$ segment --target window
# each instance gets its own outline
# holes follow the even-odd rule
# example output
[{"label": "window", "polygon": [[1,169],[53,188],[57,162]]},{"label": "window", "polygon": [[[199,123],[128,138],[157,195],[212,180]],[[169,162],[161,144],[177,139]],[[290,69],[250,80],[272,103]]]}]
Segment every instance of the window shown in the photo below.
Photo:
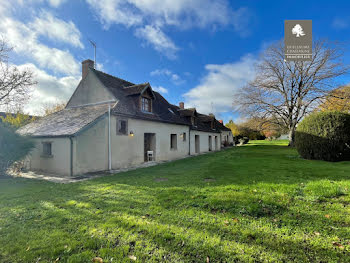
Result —
[{"label": "window", "polygon": [[118,120],[117,127],[117,134],[122,135],[127,135],[128,130],[127,127],[127,121],[125,120]]},{"label": "window", "polygon": [[141,97],[141,110],[145,112],[151,112],[151,100],[147,98],[143,97]]},{"label": "window", "polygon": [[42,143],[43,147],[43,150],[42,155],[45,156],[52,156],[52,143],[50,142],[44,142]]},{"label": "window", "polygon": [[182,135],[183,141],[186,141],[186,134],[185,131]]},{"label": "window", "polygon": [[171,134],[170,137],[170,149],[175,150],[177,149],[177,135],[175,134]]}]

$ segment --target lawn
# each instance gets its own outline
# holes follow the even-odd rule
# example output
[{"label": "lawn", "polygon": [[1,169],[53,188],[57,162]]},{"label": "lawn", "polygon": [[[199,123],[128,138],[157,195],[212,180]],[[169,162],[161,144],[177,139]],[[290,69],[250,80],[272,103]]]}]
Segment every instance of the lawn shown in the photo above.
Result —
[{"label": "lawn", "polygon": [[0,262],[92,262],[93,257],[100,257],[105,262],[170,262],[350,262],[350,162],[331,163],[301,159],[295,150],[287,147],[285,142],[260,142],[254,141],[247,145],[209,154],[78,183],[62,185],[44,181],[12,178],[0,179]]}]

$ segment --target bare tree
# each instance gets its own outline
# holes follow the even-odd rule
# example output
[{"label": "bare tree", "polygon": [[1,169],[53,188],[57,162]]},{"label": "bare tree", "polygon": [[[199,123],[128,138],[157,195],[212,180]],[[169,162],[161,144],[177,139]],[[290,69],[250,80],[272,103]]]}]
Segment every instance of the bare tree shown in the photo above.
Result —
[{"label": "bare tree", "polygon": [[341,60],[343,53],[339,45],[324,41],[316,41],[313,46],[313,53],[311,61],[299,61],[293,62],[285,61],[284,56],[284,47],[282,42],[274,44],[265,50],[256,66],[256,78],[240,90],[235,99],[235,104],[239,106],[240,112],[249,116],[267,119],[271,122],[289,130],[289,145],[293,147],[296,128],[301,119],[307,114],[334,88],[337,78],[347,72],[349,67],[344,65]]},{"label": "bare tree", "polygon": [[37,83],[33,78],[33,73],[28,69],[21,70],[14,66],[8,64],[9,52],[13,49],[7,46],[6,40],[0,39],[0,107],[5,105],[9,106],[13,106],[21,105],[29,99],[29,95],[30,87]]}]

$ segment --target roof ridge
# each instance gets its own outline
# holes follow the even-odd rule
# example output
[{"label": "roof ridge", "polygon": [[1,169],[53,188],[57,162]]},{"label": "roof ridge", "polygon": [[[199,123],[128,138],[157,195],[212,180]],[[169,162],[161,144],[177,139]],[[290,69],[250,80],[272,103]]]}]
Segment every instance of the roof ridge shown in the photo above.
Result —
[{"label": "roof ridge", "polygon": [[133,85],[130,86],[138,85],[126,80],[112,75],[102,71],[91,68],[89,68],[97,72],[104,74],[108,76],[119,80],[124,81]]}]

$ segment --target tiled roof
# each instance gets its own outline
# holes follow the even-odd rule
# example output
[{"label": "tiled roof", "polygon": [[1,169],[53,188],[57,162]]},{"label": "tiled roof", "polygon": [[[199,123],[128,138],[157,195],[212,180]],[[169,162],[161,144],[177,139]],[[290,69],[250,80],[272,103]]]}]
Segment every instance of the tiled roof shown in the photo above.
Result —
[{"label": "tiled roof", "polygon": [[216,120],[216,124],[217,126],[220,130],[231,131],[231,129],[225,126],[220,122]]},{"label": "tiled roof", "polygon": [[195,116],[196,113],[196,109],[194,108],[189,108],[185,109],[180,109],[178,110],[181,116],[187,117],[190,116]]},{"label": "tiled roof", "polygon": [[47,116],[43,117],[38,120],[28,124],[18,130],[19,133],[29,135],[35,137],[45,137],[68,136],[73,135],[79,132],[83,128],[92,123],[98,118],[105,114],[108,110],[108,104],[101,104],[103,105],[88,106],[72,108],[67,108],[60,111]]},{"label": "tiled roof", "polygon": [[[140,94],[149,83],[138,84],[136,85],[127,81],[93,69],[96,75],[107,88],[115,95],[118,100],[117,104],[113,109],[113,114],[120,114],[140,119],[158,121],[169,123],[188,125],[194,130],[213,132],[219,132],[219,129],[211,129],[211,121],[216,119],[215,117],[202,114],[197,114],[196,109],[194,108],[181,109],[177,106],[170,104],[162,95],[157,92],[153,91],[155,97],[152,103],[152,113],[148,113],[142,112],[136,104],[134,99],[130,95]],[[191,125],[191,120],[187,117],[201,115],[195,127]],[[226,130],[226,127],[222,128]]]},{"label": "tiled roof", "polygon": [[205,122],[209,122],[214,121],[215,117],[210,115],[198,114],[198,117],[200,121]]},{"label": "tiled roof", "polygon": [[139,84],[126,87],[123,88],[124,92],[128,95],[134,95],[141,94],[142,91],[148,86],[149,86],[149,83],[142,83],[144,84]]}]

